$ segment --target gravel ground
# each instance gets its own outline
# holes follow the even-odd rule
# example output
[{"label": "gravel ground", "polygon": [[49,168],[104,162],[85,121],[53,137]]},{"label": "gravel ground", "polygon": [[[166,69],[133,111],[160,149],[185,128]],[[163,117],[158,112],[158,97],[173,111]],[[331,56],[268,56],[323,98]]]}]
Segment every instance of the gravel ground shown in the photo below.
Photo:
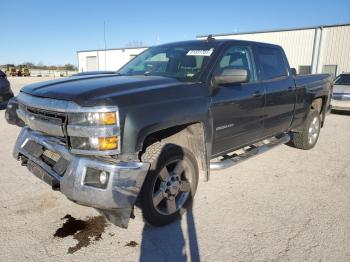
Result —
[{"label": "gravel ground", "polygon": [[[200,182],[193,208],[181,221],[162,228],[153,228],[144,225],[140,212],[136,210],[136,218],[130,221],[128,230],[117,228],[105,221],[95,210],[72,203],[59,193],[52,190],[13,159],[11,153],[20,128],[7,125],[4,116],[4,111],[0,111],[0,124],[1,130],[0,145],[0,261],[97,261],[200,261],[350,261],[350,115],[328,115],[326,125],[322,130],[318,145],[312,151],[304,151],[282,146],[230,169],[213,173],[210,182]],[[30,82],[43,81],[45,78],[10,78],[13,88],[16,94],[20,87]]]}]

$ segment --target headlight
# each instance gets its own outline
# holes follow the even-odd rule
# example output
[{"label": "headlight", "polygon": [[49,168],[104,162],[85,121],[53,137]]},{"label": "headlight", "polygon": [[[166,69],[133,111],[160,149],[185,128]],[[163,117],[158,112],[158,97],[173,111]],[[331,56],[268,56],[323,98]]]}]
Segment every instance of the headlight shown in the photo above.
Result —
[{"label": "headlight", "polygon": [[91,112],[87,113],[83,112],[84,113],[71,113],[68,120],[69,124],[76,125],[88,125],[92,126],[101,125],[113,125],[117,124],[117,116],[116,112],[95,112],[91,113]]},{"label": "headlight", "polygon": [[95,150],[103,151],[110,150],[114,150],[118,149],[119,145],[117,136],[114,136],[110,137],[72,137],[70,138],[71,142],[71,145],[73,149],[84,150],[90,150],[88,151]]},{"label": "headlight", "polygon": [[[110,155],[120,153],[120,140],[119,117],[117,108],[110,108],[106,109],[104,108],[99,112],[72,112],[68,114],[68,118],[67,133],[69,137],[72,153],[83,154],[89,154],[93,155],[97,154],[102,155]],[[97,110],[95,109],[91,111]]]}]

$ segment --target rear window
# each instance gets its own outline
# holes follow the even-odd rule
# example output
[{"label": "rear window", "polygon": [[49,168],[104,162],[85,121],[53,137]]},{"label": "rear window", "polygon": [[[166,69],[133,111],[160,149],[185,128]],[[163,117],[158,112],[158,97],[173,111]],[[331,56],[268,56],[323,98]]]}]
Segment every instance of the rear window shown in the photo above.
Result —
[{"label": "rear window", "polygon": [[257,53],[258,59],[260,63],[261,73],[263,80],[269,80],[282,77],[287,76],[287,70],[283,57],[281,50],[277,48],[265,47],[257,47]]},{"label": "rear window", "polygon": [[335,84],[342,85],[350,85],[350,74],[342,74],[338,76],[335,80]]}]

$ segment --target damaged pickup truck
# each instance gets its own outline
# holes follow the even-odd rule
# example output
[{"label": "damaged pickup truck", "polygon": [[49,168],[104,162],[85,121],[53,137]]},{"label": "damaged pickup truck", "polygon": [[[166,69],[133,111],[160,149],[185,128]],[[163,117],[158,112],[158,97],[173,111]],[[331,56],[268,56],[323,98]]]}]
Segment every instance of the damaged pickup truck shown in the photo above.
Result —
[{"label": "damaged pickup truck", "polygon": [[332,92],[332,83],[329,75],[294,76],[281,46],[253,42],[209,39],[173,43],[152,47],[136,57],[114,74],[100,75],[84,75],[25,86],[16,98],[10,102],[7,114],[8,123],[19,123],[23,126],[14,149],[14,156],[35,175],[76,203],[97,209],[116,225],[126,228],[135,206],[140,207],[146,222],[156,226],[166,225],[179,218],[190,204],[200,180],[208,180],[210,171],[229,167],[278,145],[287,143],[301,149],[310,149],[315,146],[329,106]]}]

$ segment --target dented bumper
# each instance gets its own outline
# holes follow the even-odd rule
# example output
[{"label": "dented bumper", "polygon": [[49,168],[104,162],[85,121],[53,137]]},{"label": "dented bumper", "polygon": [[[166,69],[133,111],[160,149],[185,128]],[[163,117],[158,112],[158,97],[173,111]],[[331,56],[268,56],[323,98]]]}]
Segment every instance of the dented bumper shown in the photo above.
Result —
[{"label": "dented bumper", "polygon": [[[121,162],[111,158],[110,159],[93,157],[86,157],[71,154],[63,144],[56,138],[46,136],[39,132],[33,131],[27,127],[23,127],[16,143],[14,151],[14,157],[22,162],[35,175],[52,186],[55,189],[59,190],[69,199],[79,204],[92,207],[97,209],[102,213],[115,225],[126,228],[128,224],[132,210],[142,186],[149,167],[149,163],[133,162]],[[88,169],[107,172],[108,176],[107,182],[104,188],[88,185],[86,177]],[[52,160],[47,158],[53,155]]]}]

